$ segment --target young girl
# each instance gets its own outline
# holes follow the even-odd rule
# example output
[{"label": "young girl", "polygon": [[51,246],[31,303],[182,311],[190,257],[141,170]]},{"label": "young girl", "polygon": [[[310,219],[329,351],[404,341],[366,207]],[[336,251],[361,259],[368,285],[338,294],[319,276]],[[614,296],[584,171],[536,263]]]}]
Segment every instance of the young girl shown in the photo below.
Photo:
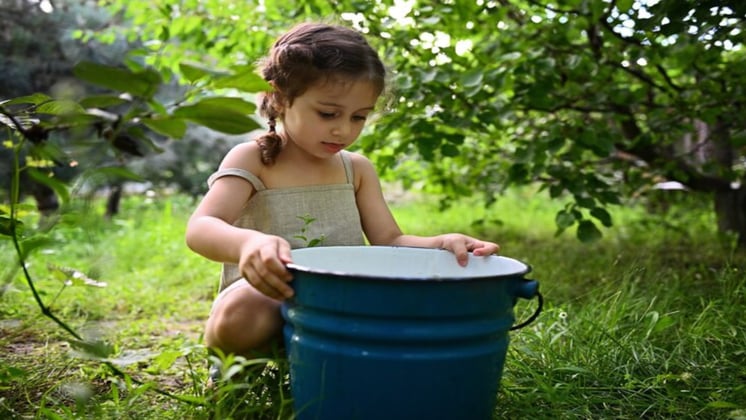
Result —
[{"label": "young girl", "polygon": [[256,140],[238,145],[225,156],[218,171],[207,180],[210,188],[187,223],[186,242],[191,249],[207,258],[224,263],[219,292],[206,325],[205,339],[207,346],[228,353],[247,355],[256,350],[266,350],[281,338],[282,319],[279,308],[283,300],[292,296],[291,276],[284,266],[292,261],[290,249],[304,247],[314,240],[321,246],[365,244],[363,233],[371,245],[441,248],[453,251],[459,264],[465,265],[470,251],[479,257],[498,252],[498,245],[455,233],[426,237],[403,235],[386,204],[374,166],[364,156],[344,150],[355,142],[384,89],[386,73],[380,58],[360,33],[348,28],[328,24],[306,23],[298,25],[276,40],[269,54],[261,63],[261,73],[274,89],[261,97],[260,113],[269,121],[269,132]]}]

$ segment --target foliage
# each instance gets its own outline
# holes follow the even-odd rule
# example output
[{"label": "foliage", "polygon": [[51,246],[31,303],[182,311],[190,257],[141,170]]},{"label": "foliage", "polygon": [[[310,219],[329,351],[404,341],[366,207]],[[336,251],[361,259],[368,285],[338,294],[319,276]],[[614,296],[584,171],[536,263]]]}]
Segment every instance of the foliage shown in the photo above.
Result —
[{"label": "foliage", "polygon": [[106,9],[94,7],[86,0],[62,0],[53,2],[57,7],[51,13],[42,6],[43,2],[23,0],[7,0],[0,3],[0,72],[3,76],[0,80],[0,98],[10,98],[27,95],[36,92],[54,93],[63,96],[73,95],[83,88],[73,79],[72,68],[75,63],[82,60],[90,60],[102,63],[111,64],[119,62],[128,49],[126,43],[119,40],[111,40],[105,44],[92,40],[86,43],[80,43],[74,38],[70,28],[91,29],[104,27],[110,16]]},{"label": "foliage", "polygon": [[[8,138],[3,147],[13,148],[15,154],[31,157],[37,163],[18,168],[33,177],[35,181],[46,185],[63,198],[67,196],[67,185],[56,178],[50,168],[56,166],[78,166],[75,156],[55,142],[50,134],[64,130],[73,132],[78,139],[76,145],[87,145],[88,149],[101,151],[100,156],[105,156],[108,150],[114,150],[119,159],[85,163],[85,167],[93,173],[115,179],[144,180],[140,176],[121,168],[121,163],[128,156],[144,156],[144,148],[160,150],[153,140],[158,136],[177,139],[186,135],[188,124],[196,124],[221,132],[234,135],[251,131],[259,127],[253,116],[256,106],[247,100],[246,95],[266,88],[266,83],[253,73],[251,68],[240,67],[220,73],[201,69],[185,64],[183,68],[189,68],[192,85],[184,91],[181,98],[167,101],[156,95],[166,86],[163,75],[153,69],[130,62],[130,67],[109,66],[84,61],[74,67],[74,72],[79,79],[105,89],[104,93],[84,97],[77,100],[55,98],[39,93],[0,102],[0,124],[5,125]],[[215,92],[219,90],[227,94],[206,96],[204,92]]]},{"label": "foliage", "polygon": [[[96,93],[49,95],[40,92],[0,101],[0,123],[3,154],[10,160],[8,204],[0,207],[0,239],[9,240],[16,256],[12,266],[17,264],[40,312],[65,331],[71,347],[108,367],[113,375],[144,390],[151,388],[123,372],[112,357],[116,349],[106,342],[84,337],[56,313],[51,306],[58,298],[53,296],[51,303],[39,289],[28,263],[34,254],[51,243],[49,236],[56,226],[53,219],[47,220],[37,229],[30,228],[22,221],[28,210],[21,202],[21,177],[26,176],[56,193],[67,206],[71,204],[70,186],[54,174],[53,168],[58,166],[77,167],[76,156],[91,155],[91,151],[99,150],[101,156],[112,150],[121,163],[128,156],[144,156],[143,146],[158,150],[154,140],[159,136],[177,139],[184,136],[190,123],[228,134],[242,134],[259,127],[253,116],[256,106],[249,100],[252,93],[267,90],[268,84],[255,74],[252,66],[233,66],[224,70],[202,68],[185,62],[180,66],[182,73],[187,75],[189,85],[175,94],[168,81],[170,74],[158,71],[135,60],[127,60],[118,66],[83,60],[71,68],[72,74],[79,80],[96,87]],[[86,162],[83,183],[99,176],[117,180],[142,180],[141,176],[104,160]],[[94,280],[75,268],[53,268],[53,272],[63,283],[58,295],[67,287],[78,284],[99,286],[105,284]],[[87,149],[88,154],[75,154],[65,142],[54,134],[68,132],[75,140],[71,145]],[[16,370],[5,369],[3,373],[12,379],[18,376]],[[74,214],[67,207],[61,216],[69,218]],[[172,397],[167,391],[155,387],[156,393]]]},{"label": "foliage", "polygon": [[[5,76],[0,82],[0,100],[42,93],[55,99],[78,102],[103,119],[80,122],[78,130],[61,124],[41,128],[37,126],[36,140],[45,139],[47,149],[53,149],[62,156],[39,158],[39,148],[24,146],[19,150],[21,166],[26,167],[26,161],[44,164],[43,171],[51,173],[64,184],[72,184],[81,173],[105,167],[123,167],[137,173],[151,184],[172,187],[197,195],[204,192],[206,178],[217,164],[217,159],[235,143],[238,136],[228,135],[193,124],[188,124],[183,137],[173,122],[165,135],[142,123],[117,138],[111,138],[117,133],[111,127],[115,121],[136,121],[138,112],[136,102],[104,96],[113,92],[115,97],[130,80],[123,64],[144,62],[138,55],[138,41],[128,42],[123,36],[113,36],[100,41],[92,39],[81,40],[78,33],[112,25],[115,18],[105,9],[88,0],[63,0],[52,3],[17,0],[0,3],[0,38],[3,42],[0,69]],[[155,99],[164,106],[185,100],[185,92],[191,91],[195,96],[204,95],[195,85],[179,86],[168,72],[163,72]],[[54,209],[57,204],[54,193],[22,172],[21,189],[23,193],[34,195],[41,206]],[[85,186],[88,191],[103,187],[120,187],[123,179],[114,175],[105,176],[100,173],[94,177],[85,176]],[[12,173],[10,150],[3,147],[0,151],[0,176],[3,188],[8,188]],[[117,69],[97,76],[86,69],[86,61]],[[34,118],[33,111],[18,107],[6,110],[19,118]],[[183,69],[193,78],[199,78],[202,70]],[[250,92],[237,95],[235,91],[230,95],[251,99]],[[235,123],[247,123],[242,113]],[[242,103],[230,107],[241,113]],[[150,125],[167,123],[145,119]],[[82,78],[102,79],[93,84]],[[247,130],[256,125],[253,121],[248,121]],[[80,78],[75,73],[88,73]],[[143,87],[129,87],[137,91]]]},{"label": "foliage", "polygon": [[444,194],[447,199],[478,193],[493,201],[509,186],[540,182],[550,197],[567,202],[556,216],[558,234],[574,225],[581,240],[595,240],[602,235],[597,225],[612,226],[608,208],[622,203],[624,197],[648,192],[659,181],[674,180],[693,190],[715,192],[715,200],[724,200],[718,211],[720,227],[740,233],[746,246],[746,225],[743,221],[744,190],[731,188],[744,182],[743,154],[746,136],[744,77],[743,23],[746,12],[743,2],[655,1],[566,1],[506,0],[497,2],[455,1],[436,5],[423,1],[325,2],[310,0],[285,2],[189,2],[163,1],[155,14],[131,1],[112,1],[107,4],[130,19],[134,26],[122,30],[147,42],[152,64],[172,69],[183,56],[216,63],[250,63],[265,52],[273,36],[293,22],[309,18],[348,22],[362,29],[383,52],[392,70],[392,106],[360,142],[360,147],[376,159],[379,167],[411,186],[419,180],[427,190]]},{"label": "foliage", "polygon": [[323,234],[321,236],[314,238],[310,238],[307,236],[308,232],[308,229],[311,225],[316,219],[307,214],[306,215],[298,216],[296,217],[303,222],[303,226],[298,234],[293,237],[299,239],[304,242],[306,247],[311,247],[318,246],[322,244],[325,238]]},{"label": "foliage", "polygon": [[[622,198],[662,180],[676,180],[697,191],[730,189],[730,182],[742,180],[744,169],[737,158],[746,124],[744,109],[742,34],[736,29],[745,12],[741,2],[713,7],[700,2],[661,1],[647,6],[642,2],[561,2],[557,5],[534,1],[512,1],[499,3],[459,2],[438,8],[415,2],[404,18],[396,20],[364,11],[365,25],[373,36],[382,38],[397,72],[395,87],[400,111],[385,116],[375,134],[364,141],[363,148],[380,151],[392,164],[395,157],[415,150],[431,163],[424,171],[428,183],[454,197],[480,190],[489,199],[509,185],[541,182],[552,198],[572,199],[556,216],[559,231],[576,224],[580,239],[596,239],[600,233],[594,225],[612,226],[607,207],[622,203]],[[693,133],[697,122],[704,122],[714,134],[694,149],[682,149],[680,140]],[[735,158],[717,161],[712,155],[699,162],[696,148],[714,148],[723,145],[716,153],[729,153]],[[411,45],[402,55],[393,53],[395,46]],[[384,139],[383,133],[400,140]]]}]

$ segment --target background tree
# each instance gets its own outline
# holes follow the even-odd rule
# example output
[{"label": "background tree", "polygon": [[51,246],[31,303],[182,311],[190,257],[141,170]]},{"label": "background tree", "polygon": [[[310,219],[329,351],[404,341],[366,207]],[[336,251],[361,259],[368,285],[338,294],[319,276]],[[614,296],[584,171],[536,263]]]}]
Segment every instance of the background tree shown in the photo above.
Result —
[{"label": "background tree", "polygon": [[746,6],[739,1],[602,1],[570,0],[551,2],[538,0],[454,1],[436,5],[427,1],[311,2],[235,2],[224,8],[224,2],[204,1],[192,8],[165,2],[154,16],[132,2],[111,2],[112,7],[130,17],[135,26],[127,30],[153,42],[151,56],[164,67],[182,57],[209,58],[218,63],[250,63],[267,48],[273,36],[292,21],[315,18],[350,21],[366,32],[384,54],[393,71],[394,107],[380,118],[359,145],[377,159],[380,168],[391,168],[391,174],[409,183],[425,178],[425,187],[451,198],[480,192],[490,201],[511,185],[540,183],[551,197],[567,201],[557,214],[559,232],[574,225],[580,238],[588,241],[601,235],[596,223],[613,224],[606,208],[661,181],[674,180],[712,199],[721,230],[737,232],[739,245],[746,246],[746,195],[743,188],[745,131],[743,26]]},{"label": "background tree", "polygon": [[[73,67],[76,62],[86,59],[107,63],[116,62],[127,50],[127,46],[120,42],[109,42],[105,44],[94,42],[84,44],[73,38],[71,28],[100,28],[110,17],[105,9],[92,7],[84,1],[66,1],[54,2],[59,8],[54,8],[51,3],[25,0],[8,0],[0,3],[0,75],[0,100],[23,96],[41,92],[63,99],[80,96],[86,92],[87,87],[73,76]],[[56,210],[59,205],[55,191],[43,183],[36,182],[25,172],[21,172],[23,190],[35,197],[39,209],[46,212]],[[12,173],[12,151],[6,147],[0,147],[0,184],[3,190],[8,191]],[[80,167],[69,167],[68,162],[47,160],[43,165],[59,179],[69,181],[79,172]],[[69,134],[65,129],[54,132],[39,131],[35,140],[52,137],[54,142],[61,148],[71,147]],[[26,164],[26,149],[21,155],[22,163]],[[87,163],[88,159],[77,158]]]},{"label": "background tree", "polygon": [[381,149],[390,159],[414,148],[431,163],[424,169],[429,179],[450,195],[466,194],[465,186],[486,193],[488,197],[510,185],[540,182],[552,198],[573,198],[556,216],[560,231],[576,223],[581,240],[600,236],[593,219],[609,227],[612,221],[604,208],[661,180],[676,180],[694,191],[712,194],[721,229],[738,232],[740,246],[746,245],[746,202],[743,188],[744,114],[743,32],[744,7],[743,3],[684,1],[637,2],[568,1],[556,3],[533,1],[503,1],[495,3],[459,2],[434,9],[415,2],[404,19],[368,19],[366,25],[383,39],[391,52],[398,44],[411,46],[401,53],[388,55],[397,69],[401,112],[389,114],[375,134],[387,133],[396,140],[370,137],[365,148]]},{"label": "background tree", "polygon": [[[34,166],[20,172],[22,191],[33,195],[40,210],[49,212],[58,209],[58,195],[67,183],[83,173],[97,173],[86,177],[86,191],[94,191],[103,186],[110,190],[107,215],[115,214],[124,182],[128,180],[148,181],[152,184],[171,187],[195,195],[204,191],[204,180],[214,169],[216,159],[238,140],[207,128],[189,125],[179,118],[162,118],[169,111],[156,107],[149,110],[149,105],[188,103],[195,101],[187,95],[200,96],[201,83],[180,87],[165,70],[162,74],[143,71],[142,60],[138,55],[139,40],[127,41],[125,37],[113,33],[101,39],[80,39],[80,33],[116,25],[116,17],[93,2],[85,0],[34,1],[30,0],[13,0],[0,4],[0,34],[2,49],[0,68],[5,76],[0,81],[0,123],[14,130],[20,124],[28,141],[17,150],[0,147],[0,172],[3,190],[9,191],[12,177],[13,155],[18,152],[22,167]],[[242,128],[228,128],[214,118],[199,115],[209,111],[191,108],[194,119],[205,118],[202,122],[220,130],[249,131],[258,125],[245,117],[241,110],[227,113],[239,113],[237,122],[245,124]],[[197,80],[208,73],[196,70],[190,75]],[[223,80],[226,86],[241,84]],[[134,80],[125,80],[134,73],[138,73]],[[231,103],[241,108],[241,102],[237,100]],[[161,118],[151,118],[160,112]],[[109,76],[120,80],[106,80]]]}]

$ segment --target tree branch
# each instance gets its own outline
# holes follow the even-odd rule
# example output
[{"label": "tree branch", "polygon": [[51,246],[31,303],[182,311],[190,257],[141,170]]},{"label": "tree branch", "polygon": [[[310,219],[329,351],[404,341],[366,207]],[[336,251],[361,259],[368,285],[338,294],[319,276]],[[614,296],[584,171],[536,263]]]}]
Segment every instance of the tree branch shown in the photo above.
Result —
[{"label": "tree branch", "polygon": [[669,86],[678,92],[683,92],[684,90],[685,89],[675,84],[661,64],[656,64],[655,68],[657,69],[659,73],[664,79]]},{"label": "tree branch", "polygon": [[649,76],[643,72],[628,66],[624,66],[620,63],[613,63],[613,66],[619,68],[635,77],[636,78],[651,86],[664,92],[667,92],[667,89],[663,86],[659,84]]},{"label": "tree branch", "polygon": [[662,165],[662,172],[666,178],[680,182],[693,190],[706,192],[713,191],[724,191],[731,190],[731,185],[729,180],[719,177],[703,174],[695,167],[689,164],[679,157],[665,153],[649,144],[638,141],[642,134],[642,131],[635,121],[632,111],[625,105],[615,105],[617,113],[626,117],[621,123],[622,133],[627,140],[631,140],[627,145],[620,142],[615,143],[615,147],[620,151],[646,162],[655,168],[659,162],[669,162],[671,165]]}]

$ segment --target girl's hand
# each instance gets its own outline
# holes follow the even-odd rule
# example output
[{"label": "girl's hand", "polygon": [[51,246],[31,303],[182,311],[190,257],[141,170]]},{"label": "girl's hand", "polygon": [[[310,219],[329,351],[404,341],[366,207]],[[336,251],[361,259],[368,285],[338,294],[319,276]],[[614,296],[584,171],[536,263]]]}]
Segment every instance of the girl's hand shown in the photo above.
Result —
[{"label": "girl's hand", "polygon": [[293,296],[294,291],[287,283],[292,280],[292,276],[286,268],[286,264],[292,262],[291,258],[290,245],[286,240],[278,236],[270,235],[264,235],[260,237],[255,237],[251,240],[244,243],[241,250],[241,255],[238,266],[244,278],[257,290],[271,298],[282,300]]},{"label": "girl's hand", "polygon": [[498,244],[479,240],[462,234],[452,233],[450,234],[439,235],[437,238],[442,242],[440,248],[448,250],[455,254],[459,265],[464,266],[468,263],[468,252],[471,251],[476,256],[486,256],[498,253],[500,248]]}]

